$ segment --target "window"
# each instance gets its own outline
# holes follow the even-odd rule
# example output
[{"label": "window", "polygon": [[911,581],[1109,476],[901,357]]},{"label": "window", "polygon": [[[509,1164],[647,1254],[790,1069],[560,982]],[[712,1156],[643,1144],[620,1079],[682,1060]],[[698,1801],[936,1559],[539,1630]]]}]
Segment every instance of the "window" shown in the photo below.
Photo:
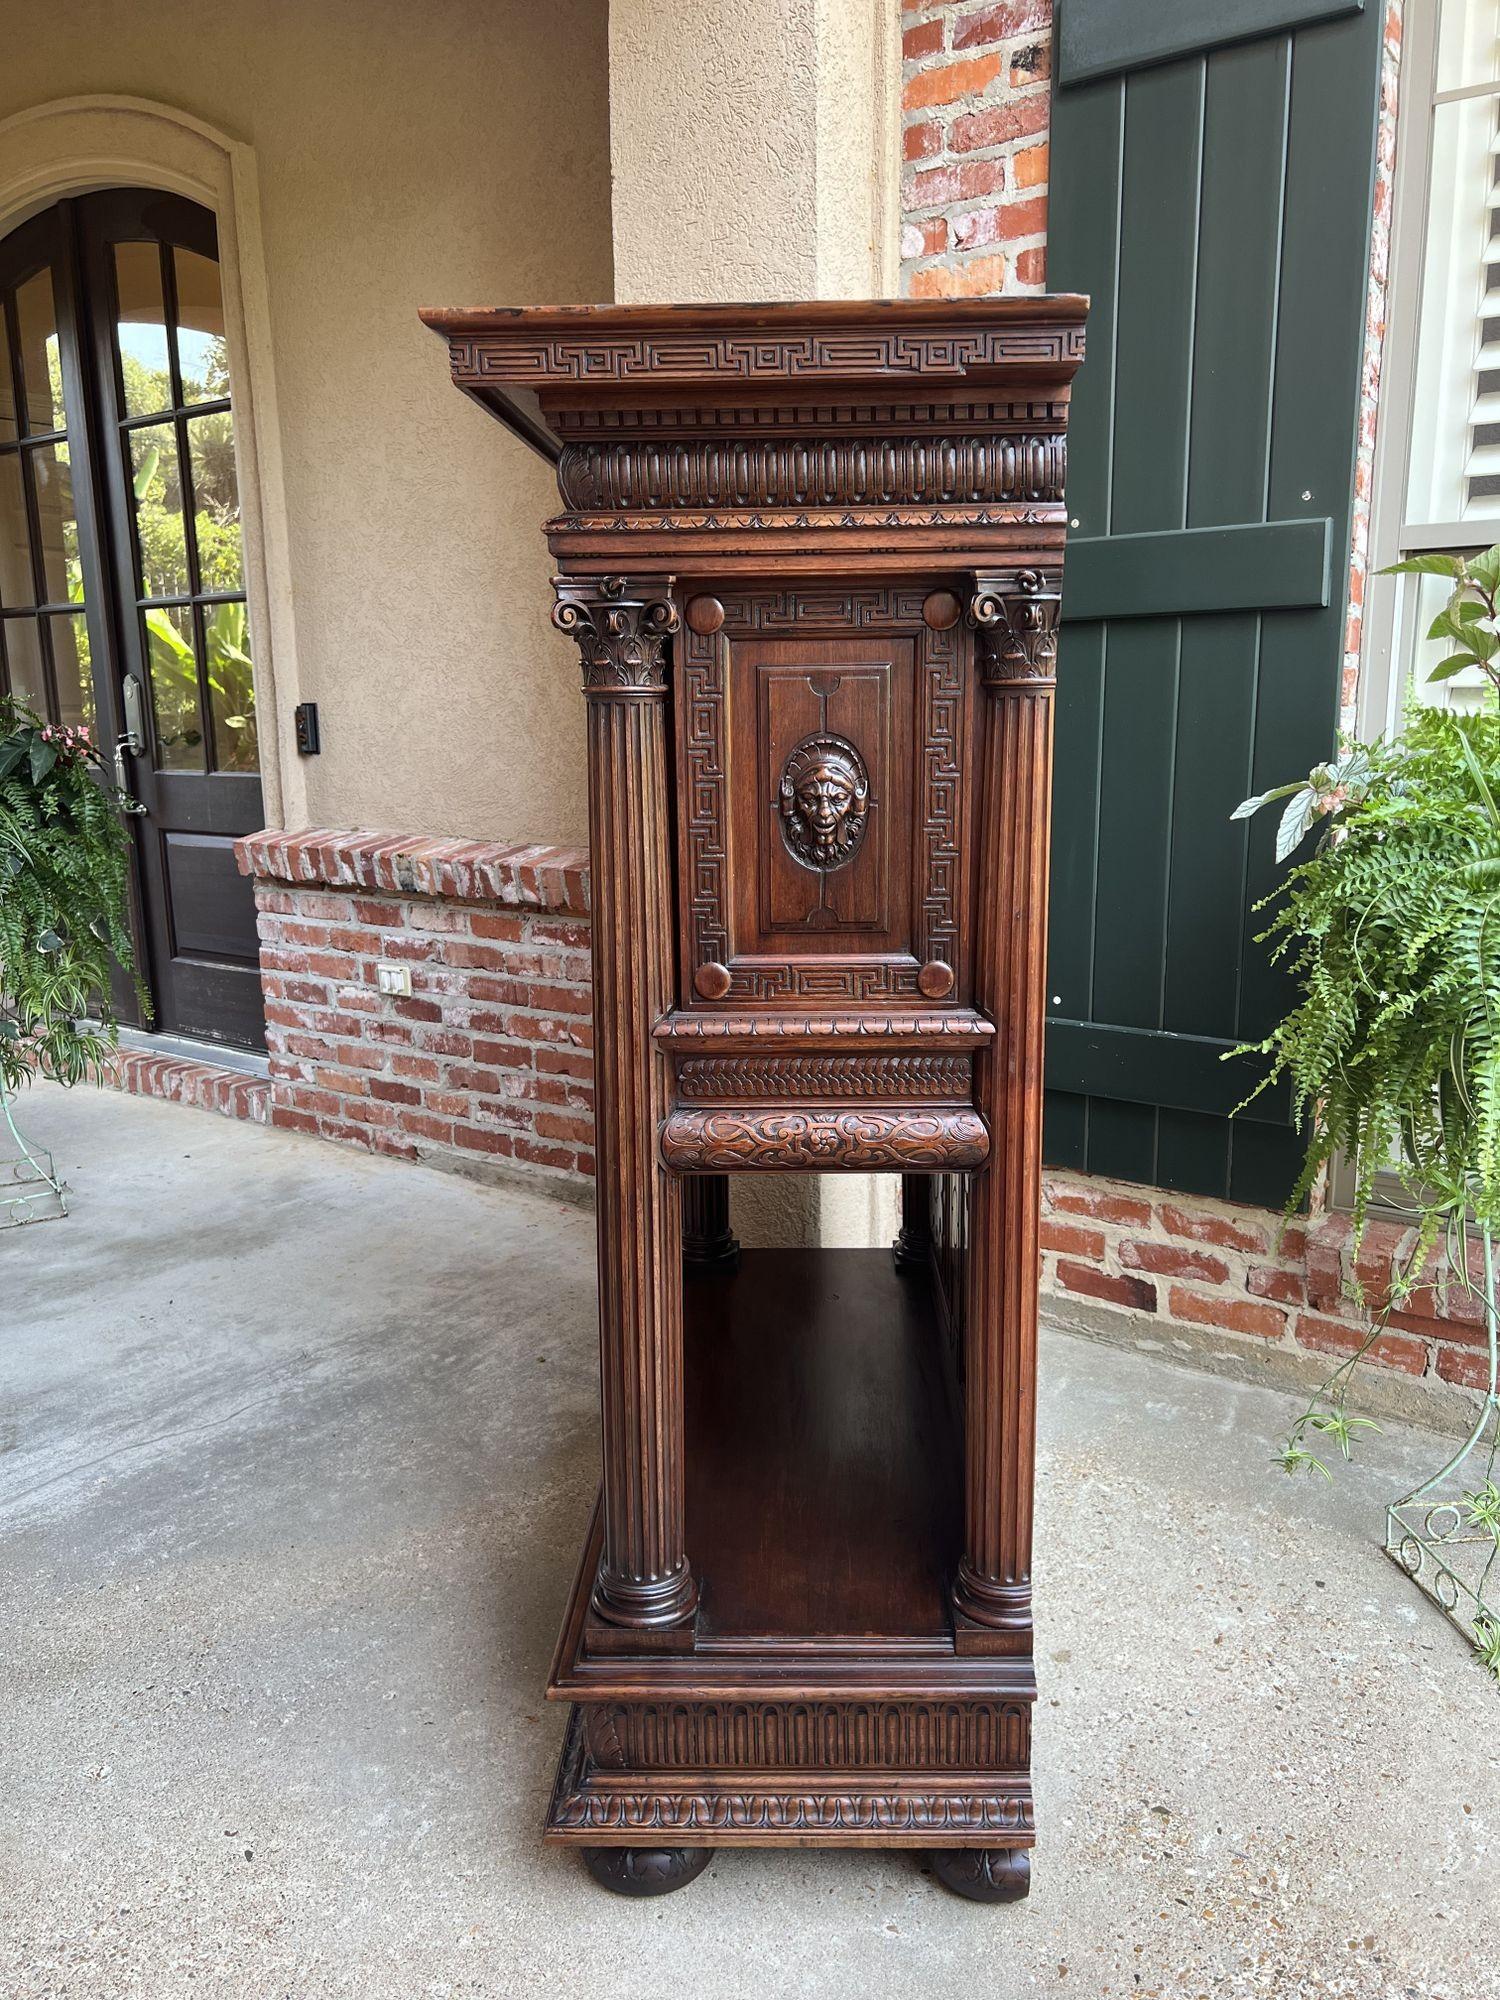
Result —
[{"label": "window", "polygon": [[[1419,551],[1474,552],[1500,539],[1500,0],[1441,0],[1407,10],[1387,324],[1372,519],[1372,563],[1378,567]],[[1407,686],[1415,685],[1420,698],[1463,706],[1477,702],[1483,682],[1476,669],[1428,689],[1425,676],[1448,649],[1424,636],[1447,593],[1442,578],[1371,579],[1361,677],[1360,729],[1369,736],[1398,727]]]}]

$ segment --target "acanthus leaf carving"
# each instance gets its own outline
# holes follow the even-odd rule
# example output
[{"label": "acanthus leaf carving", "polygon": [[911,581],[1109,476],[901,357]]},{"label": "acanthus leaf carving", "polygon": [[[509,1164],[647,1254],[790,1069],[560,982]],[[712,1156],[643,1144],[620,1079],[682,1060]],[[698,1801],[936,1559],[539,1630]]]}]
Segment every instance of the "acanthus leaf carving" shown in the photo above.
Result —
[{"label": "acanthus leaf carving", "polygon": [[670,579],[652,579],[642,583],[617,574],[599,579],[555,577],[556,602],[551,615],[554,627],[576,640],[581,654],[584,692],[664,695],[667,683],[667,639],[680,628],[680,615],[670,595]]},{"label": "acanthus leaf carving", "polygon": [[967,614],[968,623],[979,633],[982,678],[990,685],[1009,681],[1052,680],[1056,674],[1057,632],[1061,601],[1060,575],[1057,571],[1030,566],[976,576]]}]

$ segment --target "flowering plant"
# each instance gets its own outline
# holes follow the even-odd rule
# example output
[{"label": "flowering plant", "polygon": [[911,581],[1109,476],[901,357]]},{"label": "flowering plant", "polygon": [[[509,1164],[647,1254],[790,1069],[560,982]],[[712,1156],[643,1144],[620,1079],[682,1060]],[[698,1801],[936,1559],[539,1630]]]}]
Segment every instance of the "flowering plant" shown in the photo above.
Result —
[{"label": "flowering plant", "polygon": [[70,1084],[99,1072],[119,1030],[109,985],[115,965],[133,975],[134,951],[127,919],[128,843],[119,812],[124,799],[103,775],[99,754],[86,728],[47,723],[13,699],[0,695],[0,1088],[13,1089],[36,1073]]}]

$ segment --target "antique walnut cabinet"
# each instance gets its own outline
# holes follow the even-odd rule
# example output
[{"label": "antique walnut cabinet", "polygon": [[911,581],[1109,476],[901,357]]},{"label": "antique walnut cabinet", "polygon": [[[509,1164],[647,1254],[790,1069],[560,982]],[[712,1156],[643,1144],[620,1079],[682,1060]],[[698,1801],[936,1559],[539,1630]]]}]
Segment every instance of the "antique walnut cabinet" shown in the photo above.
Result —
[{"label": "antique walnut cabinet", "polygon": [[[553,622],[579,644],[587,713],[593,920],[603,1478],[548,1689],[573,1705],[545,1834],[580,1846],[598,1879],[629,1894],[689,1881],[716,1845],[873,1845],[923,1848],[946,1884],[983,1901],[1025,1894],[1034,1826],[1028,1754],[1034,1681],[1030,1576],[1044,958],[1050,764],[1069,382],[1082,357],[1086,300],[1063,296],[963,301],[428,312],[459,386],[556,465],[563,507],[546,529],[558,571]],[[896,1251],[738,1251],[728,1227],[727,1174],[809,1170],[901,1173],[905,1211]]]}]

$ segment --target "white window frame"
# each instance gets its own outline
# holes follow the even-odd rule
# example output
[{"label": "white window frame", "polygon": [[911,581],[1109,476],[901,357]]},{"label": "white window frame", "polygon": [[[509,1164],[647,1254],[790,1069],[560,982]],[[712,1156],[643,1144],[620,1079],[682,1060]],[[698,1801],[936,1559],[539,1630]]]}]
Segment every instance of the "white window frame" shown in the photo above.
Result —
[{"label": "white window frame", "polygon": [[[1479,83],[1440,92],[1437,88],[1442,0],[1407,0],[1404,15],[1391,236],[1370,515],[1369,558],[1361,632],[1355,727],[1367,740],[1399,729],[1408,680],[1420,646],[1419,607],[1426,579],[1382,576],[1377,571],[1422,548],[1473,554],[1500,539],[1500,517],[1412,526],[1407,521],[1416,429],[1421,413],[1417,400],[1420,337],[1430,217],[1428,200],[1435,109],[1465,99],[1500,96],[1500,82]],[[1478,680],[1477,669],[1444,685],[1454,703],[1463,703],[1467,680]]]}]

